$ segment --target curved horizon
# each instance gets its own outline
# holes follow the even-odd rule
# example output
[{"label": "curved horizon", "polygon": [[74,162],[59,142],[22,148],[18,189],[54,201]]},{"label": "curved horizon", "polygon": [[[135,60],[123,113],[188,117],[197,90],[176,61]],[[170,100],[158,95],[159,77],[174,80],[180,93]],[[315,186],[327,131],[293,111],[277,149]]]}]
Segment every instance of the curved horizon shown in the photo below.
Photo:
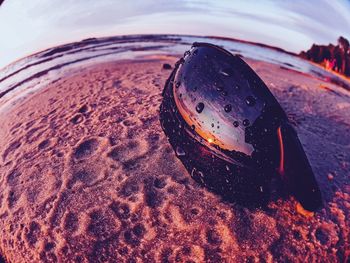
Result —
[{"label": "curved horizon", "polygon": [[[185,35],[227,37],[266,45],[281,48],[290,52],[298,53],[311,47],[312,43],[323,44],[335,43],[340,35],[350,39],[350,2],[343,0],[329,2],[324,0],[307,2],[295,1],[276,2],[271,0],[256,3],[252,1],[239,2],[235,1],[196,1],[182,0],[175,3],[158,0],[149,1],[119,2],[104,0],[98,2],[88,1],[61,2],[54,0],[49,3],[36,0],[31,2],[21,0],[17,1],[5,1],[0,8],[0,32],[2,39],[0,46],[0,69],[12,62],[42,50],[67,43],[79,41],[87,38],[141,34],[178,34]],[[330,13],[329,17],[319,15]]]}]

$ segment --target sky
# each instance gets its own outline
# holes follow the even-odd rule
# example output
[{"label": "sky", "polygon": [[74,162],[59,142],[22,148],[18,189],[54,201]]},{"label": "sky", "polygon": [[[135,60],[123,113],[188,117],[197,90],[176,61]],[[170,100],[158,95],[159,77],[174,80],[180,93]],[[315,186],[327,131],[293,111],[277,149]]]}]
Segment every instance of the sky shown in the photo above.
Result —
[{"label": "sky", "polygon": [[0,68],[20,58],[53,46],[81,40],[90,37],[99,37],[115,35],[140,34],[182,34],[231,37],[280,47],[288,51],[297,52],[307,49],[314,43],[322,44],[335,43],[340,34],[350,40],[350,0],[286,0],[282,1],[272,0],[259,1],[247,0],[243,1],[227,0],[206,1],[202,0],[178,0],[174,1],[164,0],[63,0],[5,0],[0,7]]}]

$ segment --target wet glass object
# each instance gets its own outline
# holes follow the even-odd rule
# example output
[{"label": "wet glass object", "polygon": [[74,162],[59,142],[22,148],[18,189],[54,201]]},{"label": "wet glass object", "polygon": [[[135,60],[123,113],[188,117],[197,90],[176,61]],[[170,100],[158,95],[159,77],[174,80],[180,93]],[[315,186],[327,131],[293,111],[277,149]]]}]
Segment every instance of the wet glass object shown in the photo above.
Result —
[{"label": "wet glass object", "polygon": [[162,127],[177,155],[188,171],[192,178],[212,191],[221,195],[224,199],[248,205],[259,206],[266,204],[269,199],[270,192],[269,188],[272,176],[280,176],[288,186],[292,193],[305,209],[313,211],[321,205],[321,195],[311,168],[297,136],[282,108],[264,83],[242,59],[217,46],[205,43],[194,43],[191,49],[177,62],[174,70],[166,83],[163,93],[163,99],[160,109],[160,119]]}]

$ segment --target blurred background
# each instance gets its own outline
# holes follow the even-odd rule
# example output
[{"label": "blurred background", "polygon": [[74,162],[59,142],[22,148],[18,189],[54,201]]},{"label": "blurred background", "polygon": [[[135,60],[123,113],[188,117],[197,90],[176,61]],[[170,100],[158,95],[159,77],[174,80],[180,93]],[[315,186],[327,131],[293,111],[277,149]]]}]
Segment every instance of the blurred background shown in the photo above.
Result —
[{"label": "blurred background", "polygon": [[53,0],[6,0],[0,7],[0,68],[24,56],[50,47],[91,37],[136,34],[182,34],[212,36],[221,36],[246,40],[279,47],[292,52],[299,52],[307,49],[314,43],[322,44],[335,43],[340,35],[350,39],[350,2],[343,0],[317,0],[303,1],[299,0],[279,1],[242,1],[222,0],[218,1],[188,0],[167,1],[163,0],[144,0],[124,1],[102,0],[98,1],[88,0],[69,0],[65,1]]}]

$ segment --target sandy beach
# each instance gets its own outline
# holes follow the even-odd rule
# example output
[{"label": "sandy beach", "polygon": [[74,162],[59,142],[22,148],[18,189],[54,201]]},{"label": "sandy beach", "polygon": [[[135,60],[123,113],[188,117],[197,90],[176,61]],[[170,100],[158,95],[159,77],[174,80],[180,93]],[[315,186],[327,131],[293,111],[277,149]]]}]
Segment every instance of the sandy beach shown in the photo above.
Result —
[{"label": "sandy beach", "polygon": [[296,201],[287,195],[271,201],[267,209],[250,209],[221,201],[219,197],[196,184],[176,157],[159,124],[158,114],[163,86],[171,71],[162,68],[163,63],[175,64],[177,57],[147,58],[142,61],[120,61],[96,64],[74,72],[30,95],[1,115],[0,149],[0,254],[9,262],[223,262],[346,262],[350,256],[350,185],[350,92],[322,80],[266,62],[245,59],[269,87],[287,113],[297,131],[313,169],[324,199],[324,207],[312,217],[306,217],[296,211]]}]

